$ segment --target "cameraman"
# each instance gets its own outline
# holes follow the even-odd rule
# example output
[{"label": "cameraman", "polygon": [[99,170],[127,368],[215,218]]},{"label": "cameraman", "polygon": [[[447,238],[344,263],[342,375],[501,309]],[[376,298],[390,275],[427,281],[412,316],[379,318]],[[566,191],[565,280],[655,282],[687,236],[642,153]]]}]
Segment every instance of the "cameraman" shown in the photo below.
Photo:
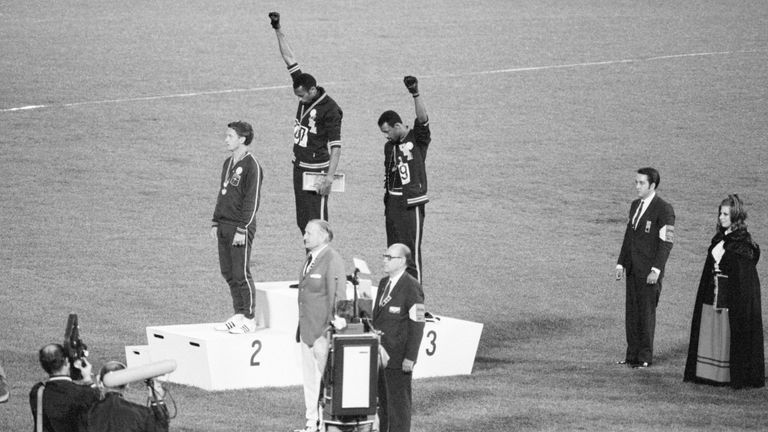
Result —
[{"label": "cameraman", "polygon": [[[39,349],[39,360],[42,367],[49,375],[48,380],[38,383],[32,387],[29,397],[36,432],[73,432],[84,431],[84,419],[88,408],[99,400],[99,392],[93,385],[91,370],[91,365],[84,357],[71,365],[62,345],[58,344],[49,344]],[[73,381],[70,375],[72,366],[79,370],[83,379],[78,381]]]},{"label": "cameraman", "polygon": [[164,391],[160,383],[154,380],[148,380],[148,385],[152,401],[150,407],[143,406],[123,399],[123,394],[128,384],[113,387],[109,387],[104,384],[104,376],[112,372],[126,369],[125,365],[117,361],[110,361],[103,366],[99,372],[97,382],[104,395],[102,399],[90,408],[87,415],[87,432],[153,432],[157,431],[167,432],[169,424],[168,410],[163,399]]}]

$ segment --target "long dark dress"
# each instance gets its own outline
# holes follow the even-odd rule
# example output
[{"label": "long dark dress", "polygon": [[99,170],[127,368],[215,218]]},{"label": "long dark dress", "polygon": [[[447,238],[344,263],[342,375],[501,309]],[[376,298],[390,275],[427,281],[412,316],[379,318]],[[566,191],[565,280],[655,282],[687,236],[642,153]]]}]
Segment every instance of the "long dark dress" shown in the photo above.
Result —
[{"label": "long dark dress", "polygon": [[[693,315],[689,348],[683,381],[715,385],[728,385],[734,388],[761,387],[765,386],[765,374],[760,284],[756,269],[760,254],[759,246],[752,239],[746,229],[740,229],[726,235],[719,233],[713,238],[708,252],[698,289]],[[711,252],[720,241],[724,241],[724,253],[719,263],[720,272],[728,276],[728,324],[730,328],[730,347],[726,365],[729,365],[730,379],[723,382],[714,381],[697,375],[697,362],[700,366],[707,361],[699,358],[699,340],[701,332],[702,316],[703,309],[712,308],[714,296],[714,283],[713,278],[715,262]]]}]

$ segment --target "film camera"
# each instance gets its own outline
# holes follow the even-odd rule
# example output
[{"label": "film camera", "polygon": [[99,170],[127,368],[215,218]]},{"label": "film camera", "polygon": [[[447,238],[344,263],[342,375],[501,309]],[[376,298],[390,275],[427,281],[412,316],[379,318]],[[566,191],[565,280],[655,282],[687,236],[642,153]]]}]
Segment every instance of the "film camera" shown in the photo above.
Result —
[{"label": "film camera", "polygon": [[[78,314],[69,314],[66,327],[63,346],[65,354],[69,360],[70,364],[74,366],[78,361],[80,366],[84,365],[84,360],[88,355],[88,349],[85,343],[81,340],[79,332]],[[84,378],[80,370],[75,367],[70,367],[70,377],[74,380],[80,380]]]}]

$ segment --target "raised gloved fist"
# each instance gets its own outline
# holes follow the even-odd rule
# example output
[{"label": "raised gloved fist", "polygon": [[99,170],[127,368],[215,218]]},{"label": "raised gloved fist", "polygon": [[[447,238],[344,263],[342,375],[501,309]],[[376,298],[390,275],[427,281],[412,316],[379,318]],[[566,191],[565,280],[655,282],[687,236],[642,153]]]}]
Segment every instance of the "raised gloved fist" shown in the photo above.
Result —
[{"label": "raised gloved fist", "polygon": [[270,19],[271,26],[275,29],[279,29],[280,27],[280,14],[277,12],[270,12],[268,15]]},{"label": "raised gloved fist", "polygon": [[404,83],[409,92],[414,95],[418,95],[418,81],[416,77],[412,76],[405,76],[403,80]]}]

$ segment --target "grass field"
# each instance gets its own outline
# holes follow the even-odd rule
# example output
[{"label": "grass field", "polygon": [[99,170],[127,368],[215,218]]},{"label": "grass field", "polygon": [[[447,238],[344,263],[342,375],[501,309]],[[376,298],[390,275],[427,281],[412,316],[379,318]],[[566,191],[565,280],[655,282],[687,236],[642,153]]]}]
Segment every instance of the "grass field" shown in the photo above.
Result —
[{"label": "grass field", "polygon": [[[258,128],[254,149],[266,172],[251,271],[259,281],[292,279],[304,260],[299,231],[295,225],[290,166],[292,121],[296,103],[266,13],[278,9],[303,69],[313,74],[344,109],[342,171],[347,172],[348,191],[330,200],[335,247],[348,259],[361,256],[377,269],[385,244],[381,182],[383,137],[375,125],[381,110],[394,109],[411,118],[413,105],[401,82],[403,74],[417,75],[429,111],[433,136],[428,162],[430,193],[423,244],[427,308],[436,313],[485,323],[474,372],[471,376],[418,380],[414,386],[414,431],[566,431],[765,430],[768,426],[768,392],[718,389],[681,383],[694,296],[719,201],[730,192],[740,193],[748,203],[750,232],[768,249],[768,4],[763,1],[503,1],[210,1],[48,1],[0,2],[0,239],[0,359],[12,383],[11,402],[0,406],[0,431],[32,429],[26,393],[44,375],[35,358],[39,346],[62,339],[67,312],[78,312],[93,364],[123,357],[123,346],[145,343],[145,326],[215,321],[229,315],[229,293],[219,273],[215,246],[207,237],[221,165],[227,154],[222,140],[227,122],[243,118]],[[660,194],[675,206],[677,241],[669,261],[658,313],[654,368],[641,372],[611,365],[624,354],[624,287],[612,277],[633,188],[634,170],[651,164],[661,171]],[[172,386],[180,410],[172,431],[285,431],[302,423],[303,404],[300,387],[210,393],[195,388]],[[765,258],[757,271],[768,278]]]}]

